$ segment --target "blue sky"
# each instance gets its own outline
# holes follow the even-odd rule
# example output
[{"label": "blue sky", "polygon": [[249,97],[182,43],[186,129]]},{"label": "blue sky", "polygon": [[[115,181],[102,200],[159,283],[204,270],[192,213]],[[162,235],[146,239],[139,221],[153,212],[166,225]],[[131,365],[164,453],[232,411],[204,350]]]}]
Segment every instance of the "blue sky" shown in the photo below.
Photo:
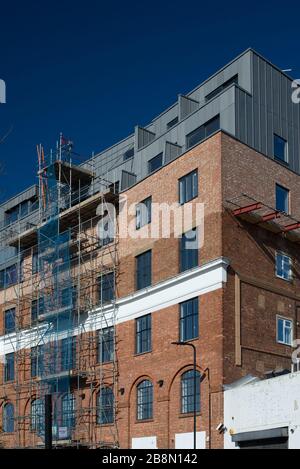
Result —
[{"label": "blue sky", "polygon": [[75,142],[75,151],[86,157],[93,151],[97,152],[130,134],[136,124],[143,125],[175,101],[178,94],[187,92],[242,51],[251,46],[281,68],[292,68],[294,78],[300,78],[299,29],[300,5],[274,1],[255,3],[232,2],[170,1],[143,2],[139,1],[106,2],[91,0],[76,2],[67,0],[55,1],[12,1],[0,4],[0,77],[7,82],[7,103],[0,106],[0,137],[12,126],[12,131],[0,148],[0,161],[4,168],[0,177],[0,202],[34,183],[37,165],[36,144],[43,143],[46,148],[54,147],[60,131]]}]

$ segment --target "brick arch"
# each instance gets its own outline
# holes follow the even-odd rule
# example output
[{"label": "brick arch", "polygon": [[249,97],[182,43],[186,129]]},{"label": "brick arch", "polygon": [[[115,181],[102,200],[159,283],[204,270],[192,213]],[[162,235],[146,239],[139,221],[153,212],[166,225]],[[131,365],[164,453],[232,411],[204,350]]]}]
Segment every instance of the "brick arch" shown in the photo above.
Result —
[{"label": "brick arch", "polygon": [[[174,384],[176,379],[186,372],[194,369],[194,365],[193,363],[189,363],[179,368],[173,376],[171,380],[169,385],[167,394],[168,398],[168,414],[167,419],[168,417],[167,433],[168,447],[171,448],[170,433],[170,414],[171,394],[172,388]],[[206,377],[207,373],[205,369],[204,369],[198,365],[196,365],[196,370],[200,372],[201,376],[202,376]]]},{"label": "brick arch", "polygon": [[153,376],[148,375],[144,374],[146,375],[141,375],[136,378],[132,383],[132,384],[129,390],[127,402],[127,416],[128,420],[127,424],[128,430],[128,448],[132,447],[131,446],[131,420],[130,422],[131,414],[131,407],[132,395],[133,391],[142,381],[147,380],[151,381],[152,382],[154,388],[154,383],[155,381]]}]

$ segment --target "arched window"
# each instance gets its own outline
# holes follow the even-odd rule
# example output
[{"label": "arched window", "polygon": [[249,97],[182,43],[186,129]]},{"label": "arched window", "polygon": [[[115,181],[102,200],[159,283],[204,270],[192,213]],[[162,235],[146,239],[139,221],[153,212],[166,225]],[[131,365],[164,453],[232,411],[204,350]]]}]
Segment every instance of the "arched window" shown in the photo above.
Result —
[{"label": "arched window", "polygon": [[181,413],[190,413],[194,412],[194,398],[195,400],[194,391],[194,377],[196,380],[196,411],[199,412],[200,410],[200,379],[201,375],[197,370],[195,375],[194,370],[190,370],[182,374],[181,379]]},{"label": "arched window", "polygon": [[74,428],[76,424],[75,412],[76,408],[76,402],[75,395],[72,393],[68,393],[62,396],[62,415],[61,422],[63,427]]},{"label": "arched window", "polygon": [[5,405],[3,411],[3,431],[6,432],[14,432],[14,407],[12,403],[9,403]]},{"label": "arched window", "polygon": [[97,395],[97,424],[109,424],[114,422],[114,397],[113,390],[109,387],[102,387]]},{"label": "arched window", "polygon": [[31,402],[31,429],[32,431],[41,432],[42,430],[44,419],[44,401],[41,399],[37,399]]},{"label": "arched window", "polygon": [[143,380],[137,387],[137,420],[145,420],[153,418],[153,384],[148,380]]}]

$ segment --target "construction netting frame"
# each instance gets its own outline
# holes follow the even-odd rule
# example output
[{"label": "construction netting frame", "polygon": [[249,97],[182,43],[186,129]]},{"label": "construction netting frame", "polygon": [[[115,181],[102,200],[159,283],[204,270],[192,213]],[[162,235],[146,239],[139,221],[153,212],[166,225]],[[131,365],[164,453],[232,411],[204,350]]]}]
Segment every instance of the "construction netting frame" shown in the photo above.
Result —
[{"label": "construction netting frame", "polygon": [[45,434],[44,399],[46,394],[52,394],[53,421],[52,430],[53,440],[70,440],[74,429],[75,413],[75,399],[71,388],[72,380],[71,371],[75,366],[76,352],[73,334],[74,289],[73,289],[70,265],[70,231],[60,233],[59,224],[59,185],[56,179],[54,164],[46,168],[44,173],[47,183],[47,197],[44,209],[45,221],[38,230],[38,260],[40,280],[39,302],[39,309],[38,314],[41,333],[39,334],[37,346],[38,354],[37,360],[38,366],[39,384],[37,414],[37,428],[39,436],[43,439]]}]

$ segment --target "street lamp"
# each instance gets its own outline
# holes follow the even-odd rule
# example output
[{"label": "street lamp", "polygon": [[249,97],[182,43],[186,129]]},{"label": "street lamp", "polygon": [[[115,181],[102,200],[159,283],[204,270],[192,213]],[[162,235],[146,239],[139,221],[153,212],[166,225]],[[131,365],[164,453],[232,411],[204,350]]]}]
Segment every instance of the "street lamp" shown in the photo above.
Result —
[{"label": "street lamp", "polygon": [[193,348],[193,355],[194,361],[193,365],[194,375],[194,400],[193,419],[193,434],[194,446],[194,450],[196,450],[196,418],[197,414],[196,399],[196,348],[194,344],[187,342],[178,341],[176,342],[172,342],[173,345],[184,346],[189,346]]}]

